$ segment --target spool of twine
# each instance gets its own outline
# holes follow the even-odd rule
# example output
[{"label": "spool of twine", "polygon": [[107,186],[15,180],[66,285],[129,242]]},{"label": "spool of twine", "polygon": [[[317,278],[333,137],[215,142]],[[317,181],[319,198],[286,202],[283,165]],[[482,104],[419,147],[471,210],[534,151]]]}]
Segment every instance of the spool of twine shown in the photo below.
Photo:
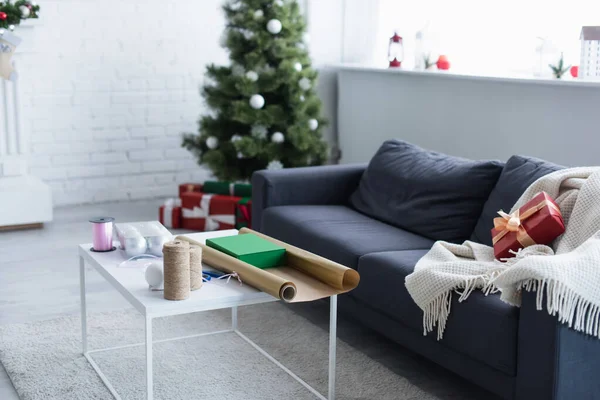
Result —
[{"label": "spool of twine", "polygon": [[189,255],[190,253],[190,286],[191,290],[196,290],[201,288],[202,284],[202,248],[199,246],[191,245]]},{"label": "spool of twine", "polygon": [[184,300],[188,298],[190,293],[190,247],[187,241],[176,240],[165,243],[163,247],[164,263],[164,298],[168,300]]}]

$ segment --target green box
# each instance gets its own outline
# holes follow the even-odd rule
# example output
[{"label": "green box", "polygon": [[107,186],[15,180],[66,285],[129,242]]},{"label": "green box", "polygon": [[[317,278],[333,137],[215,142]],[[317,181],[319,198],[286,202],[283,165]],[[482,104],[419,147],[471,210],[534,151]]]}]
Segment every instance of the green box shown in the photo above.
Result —
[{"label": "green box", "polygon": [[249,233],[225,237],[210,239],[206,239],[206,245],[243,261],[258,268],[264,269],[281,266],[283,263],[286,249],[254,234]]}]

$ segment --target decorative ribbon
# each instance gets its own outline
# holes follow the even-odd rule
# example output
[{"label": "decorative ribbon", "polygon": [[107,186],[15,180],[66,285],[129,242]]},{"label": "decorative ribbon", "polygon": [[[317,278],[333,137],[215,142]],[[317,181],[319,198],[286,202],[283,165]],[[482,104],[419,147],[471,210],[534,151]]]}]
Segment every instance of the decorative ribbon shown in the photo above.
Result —
[{"label": "decorative ribbon", "polygon": [[172,220],[173,209],[177,207],[181,207],[181,199],[177,198],[172,198],[167,200],[166,200],[164,204],[163,219],[163,224],[167,227],[172,228],[173,226],[173,218]]},{"label": "decorative ribbon", "polygon": [[494,218],[494,229],[501,231],[493,237],[492,241],[494,245],[510,232],[516,232],[516,239],[523,247],[527,247],[536,244],[536,243],[529,235],[523,226],[523,222],[545,207],[548,207],[560,213],[560,210],[554,203],[547,199],[544,199],[543,201],[521,213],[519,208],[509,215],[501,210],[497,212],[501,217]]},{"label": "decorative ribbon", "polygon": [[235,225],[235,215],[210,215],[210,204],[213,194],[203,194],[203,195],[200,201],[200,206],[192,209],[182,209],[182,214],[184,218],[205,218],[205,224],[204,231],[211,231],[218,230],[221,223],[232,225]]},{"label": "decorative ribbon", "polygon": [[215,279],[220,280],[227,278],[226,282],[225,282],[227,285],[232,277],[237,279],[240,285],[244,284],[243,283],[239,275],[234,271],[232,271],[232,273],[224,275],[218,278]]}]

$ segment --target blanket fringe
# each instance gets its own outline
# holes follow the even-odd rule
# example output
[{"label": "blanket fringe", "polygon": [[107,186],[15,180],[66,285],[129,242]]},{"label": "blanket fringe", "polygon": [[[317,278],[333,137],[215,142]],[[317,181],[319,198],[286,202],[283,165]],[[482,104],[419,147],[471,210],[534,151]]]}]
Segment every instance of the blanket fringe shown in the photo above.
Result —
[{"label": "blanket fringe", "polygon": [[558,317],[559,322],[567,324],[569,328],[600,338],[600,307],[585,299],[568,287],[560,282],[555,280],[542,280],[532,279],[520,283],[519,289],[524,289],[529,292],[536,291],[536,306],[537,310],[542,310],[544,294],[546,295],[546,307],[549,314]]},{"label": "blanket fringe", "polygon": [[441,340],[446,327],[446,323],[450,313],[452,298],[452,292],[459,294],[458,302],[463,302],[469,297],[474,290],[481,288],[482,292],[486,295],[497,293],[500,290],[493,284],[493,280],[503,271],[499,269],[490,272],[489,274],[477,276],[465,279],[464,283],[447,292],[440,295],[427,305],[424,310],[423,320],[424,336],[433,331],[437,324],[437,340]]}]

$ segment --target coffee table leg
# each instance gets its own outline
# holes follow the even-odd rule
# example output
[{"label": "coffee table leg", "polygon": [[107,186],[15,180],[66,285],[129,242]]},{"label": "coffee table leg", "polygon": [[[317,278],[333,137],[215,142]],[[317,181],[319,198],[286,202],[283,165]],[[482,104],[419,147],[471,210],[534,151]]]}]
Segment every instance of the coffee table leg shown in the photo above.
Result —
[{"label": "coffee table leg", "polygon": [[80,297],[81,305],[80,303],[81,313],[81,321],[82,343],[82,353],[86,354],[88,350],[87,335],[87,315],[86,292],[85,265],[84,258],[80,256],[79,258],[80,270]]},{"label": "coffee table leg", "polygon": [[146,348],[146,378],[147,400],[153,400],[153,362],[152,323],[152,318],[146,315],[145,320],[145,324],[146,340],[145,344]]},{"label": "coffee table leg", "polygon": [[235,331],[238,329],[238,308],[239,307],[235,306],[231,308],[232,312],[232,330]]},{"label": "coffee table leg", "polygon": [[330,332],[329,341],[329,383],[328,400],[335,400],[335,390],[336,368],[336,341],[337,319],[337,295],[330,296],[330,325],[329,334]]}]

